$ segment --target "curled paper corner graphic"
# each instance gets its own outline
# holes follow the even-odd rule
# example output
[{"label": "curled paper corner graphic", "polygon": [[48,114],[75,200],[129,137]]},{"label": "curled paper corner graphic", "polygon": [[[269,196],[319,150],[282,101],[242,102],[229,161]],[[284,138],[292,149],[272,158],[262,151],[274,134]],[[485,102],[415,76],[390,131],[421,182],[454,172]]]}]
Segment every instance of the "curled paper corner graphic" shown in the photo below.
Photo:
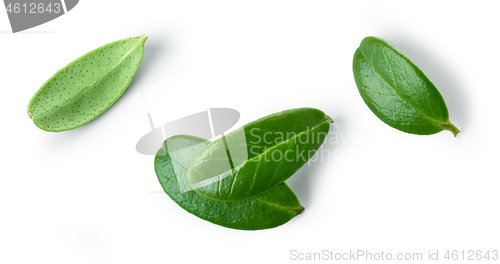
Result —
[{"label": "curled paper corner graphic", "polygon": [[[156,155],[165,140],[176,135],[187,135],[206,140],[212,140],[220,136],[225,137],[225,133],[235,125],[240,120],[240,114],[237,110],[229,108],[209,108],[205,111],[196,113],[173,121],[157,127],[153,124],[151,114],[148,113],[149,122],[151,127],[151,131],[145,135],[137,142],[136,147],[137,152],[147,155]],[[211,184],[215,180],[213,178],[191,184],[184,173],[185,167],[173,162],[173,167],[181,193],[185,192]],[[236,140],[232,140],[223,154],[229,155],[238,160],[245,160],[248,158],[247,153],[246,140],[243,129],[241,133],[237,133]],[[171,145],[167,142],[168,153],[172,159],[181,162],[188,153],[200,147],[200,140],[192,140],[194,141]],[[231,163],[231,159],[227,155],[228,159],[220,162],[216,164],[229,170],[235,166]]]},{"label": "curled paper corner graphic", "polygon": [[158,127],[155,127],[149,113],[148,116],[151,127],[151,131],[142,137],[136,144],[136,149],[139,153],[147,155],[156,155],[159,148],[165,139],[175,135],[189,135],[194,136],[208,140],[221,136],[238,122],[240,117],[240,113],[237,110],[229,108],[210,108],[205,111],[193,114],[173,121]]},{"label": "curled paper corner graphic", "polygon": [[28,1],[24,0],[4,0],[5,9],[7,13],[11,27],[13,33],[23,31],[40,25],[55,19],[63,15],[73,9],[79,2],[79,0],[32,0]]}]

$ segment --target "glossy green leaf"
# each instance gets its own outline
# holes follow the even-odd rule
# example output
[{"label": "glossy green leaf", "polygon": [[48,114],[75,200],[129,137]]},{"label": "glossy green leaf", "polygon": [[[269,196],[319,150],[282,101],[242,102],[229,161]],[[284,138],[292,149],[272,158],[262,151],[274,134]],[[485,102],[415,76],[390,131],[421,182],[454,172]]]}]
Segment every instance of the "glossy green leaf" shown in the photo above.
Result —
[{"label": "glossy green leaf", "polygon": [[[303,211],[304,209],[291,189],[284,182],[272,190],[264,194],[244,201],[236,202],[222,202],[209,200],[198,195],[193,191],[181,193],[179,187],[177,177],[185,177],[186,169],[173,171],[175,162],[181,168],[187,168],[191,162],[211,142],[195,137],[182,135],[178,135],[170,138],[165,141],[162,148],[158,152],[155,158],[155,169],[158,179],[164,190],[177,204],[190,213],[200,218],[221,226],[237,229],[248,230],[254,230],[272,228],[284,224]],[[192,146],[189,152],[183,152],[184,156],[179,159],[173,159],[169,152],[168,146],[184,145],[183,144]],[[180,175],[176,175],[176,171]]]},{"label": "glossy green leaf", "polygon": [[328,133],[332,119],[319,110],[312,108],[298,108],[273,114],[250,123],[213,142],[193,161],[188,170],[187,179],[199,195],[212,200],[223,201],[241,201],[269,191],[283,182],[291,176],[309,160],[322,144]]},{"label": "glossy green leaf", "polygon": [[129,85],[134,77],[142,60],[144,51],[144,43],[148,37],[144,36],[125,39],[108,44],[92,51],[75,60],[60,70],[43,85],[30,100],[28,107],[28,113],[38,127],[46,131],[56,132],[73,129],[81,126],[96,118],[112,105],[123,93]]},{"label": "glossy green leaf", "polygon": [[448,110],[444,100],[440,93],[434,85],[414,63],[386,42],[375,37],[367,37],[361,43],[354,56],[353,63],[354,78],[359,91],[364,101],[374,114],[391,127],[409,133],[423,135],[435,134],[443,130],[450,130],[455,136],[460,132],[449,120]]}]

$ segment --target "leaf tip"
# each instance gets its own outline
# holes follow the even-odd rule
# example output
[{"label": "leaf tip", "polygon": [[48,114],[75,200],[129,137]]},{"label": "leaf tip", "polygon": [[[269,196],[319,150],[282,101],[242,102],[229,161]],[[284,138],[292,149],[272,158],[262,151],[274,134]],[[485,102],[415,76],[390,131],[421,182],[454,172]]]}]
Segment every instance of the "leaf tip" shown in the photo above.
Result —
[{"label": "leaf tip", "polygon": [[149,37],[143,34],[144,35],[142,35],[138,38],[138,42],[141,44],[144,44],[145,42]]},{"label": "leaf tip", "polygon": [[328,115],[325,121],[327,121],[333,124],[334,122],[334,120],[329,116]]}]

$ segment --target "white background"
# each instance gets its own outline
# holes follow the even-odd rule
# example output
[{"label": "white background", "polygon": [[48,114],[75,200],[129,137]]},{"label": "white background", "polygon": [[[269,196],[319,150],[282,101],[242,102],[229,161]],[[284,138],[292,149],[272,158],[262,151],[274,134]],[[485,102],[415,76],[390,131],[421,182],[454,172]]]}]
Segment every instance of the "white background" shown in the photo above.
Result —
[{"label": "white background", "polygon": [[[479,1],[461,4],[457,1],[234,1],[95,1],[82,1],[69,13],[55,20],[24,32],[12,34],[5,11],[0,12],[1,61],[0,66],[2,148],[0,186],[0,263],[181,263],[199,261],[218,263],[283,263],[291,260],[290,251],[304,252],[367,250],[371,252],[409,253],[440,250],[441,260],[446,250],[500,250],[500,180],[498,171],[499,125],[498,116],[500,43],[497,1]],[[155,176],[152,157],[135,153],[135,143],[150,130],[146,114],[151,111],[156,126],[213,107],[227,107],[239,110],[242,117],[236,127],[266,115],[286,109],[305,106],[319,108],[336,120],[325,148],[337,156],[304,167],[287,181],[307,210],[279,228],[254,232],[227,229],[202,220],[184,211],[164,193]],[[134,81],[122,98],[96,120],[73,131],[50,133],[37,128],[27,114],[27,103],[41,85],[60,68],[87,52],[107,43],[142,34],[148,35],[143,62]],[[352,57],[361,40],[370,34],[385,39],[415,62],[440,90],[448,106],[451,120],[462,131],[456,138],[448,131],[429,136],[410,135],[391,128],[376,118],[359,96],[352,74]]]}]

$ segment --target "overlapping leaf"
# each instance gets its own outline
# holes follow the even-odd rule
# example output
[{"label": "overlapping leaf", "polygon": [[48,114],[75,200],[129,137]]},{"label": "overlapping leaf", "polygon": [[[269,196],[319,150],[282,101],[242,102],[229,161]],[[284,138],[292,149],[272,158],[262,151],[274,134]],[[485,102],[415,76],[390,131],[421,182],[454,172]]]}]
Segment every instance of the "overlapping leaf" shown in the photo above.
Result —
[{"label": "overlapping leaf", "polygon": [[213,142],[191,163],[187,173],[188,180],[192,185],[196,186],[195,191],[200,195],[211,200],[224,201],[241,201],[265,193],[279,185],[291,176],[308,161],[322,144],[328,133],[332,120],[321,111],[313,108],[297,108],[273,114],[252,122],[220,139]]},{"label": "overlapping leaf", "polygon": [[[177,204],[190,213],[215,224],[230,228],[246,230],[254,230],[272,228],[284,224],[303,211],[304,209],[291,189],[284,183],[280,184],[274,189],[262,195],[238,202],[224,202],[209,200],[198,195],[193,191],[181,193],[177,179],[179,177],[185,177],[186,170],[189,166],[191,162],[210,142],[203,139],[190,136],[180,135],[169,138],[165,141],[162,148],[158,152],[155,158],[155,170],[160,183],[165,191]],[[190,151],[184,151],[184,156],[179,159],[173,159],[169,152],[168,146],[177,146],[180,145],[190,145]],[[182,169],[174,171],[173,164],[176,163]]]}]

